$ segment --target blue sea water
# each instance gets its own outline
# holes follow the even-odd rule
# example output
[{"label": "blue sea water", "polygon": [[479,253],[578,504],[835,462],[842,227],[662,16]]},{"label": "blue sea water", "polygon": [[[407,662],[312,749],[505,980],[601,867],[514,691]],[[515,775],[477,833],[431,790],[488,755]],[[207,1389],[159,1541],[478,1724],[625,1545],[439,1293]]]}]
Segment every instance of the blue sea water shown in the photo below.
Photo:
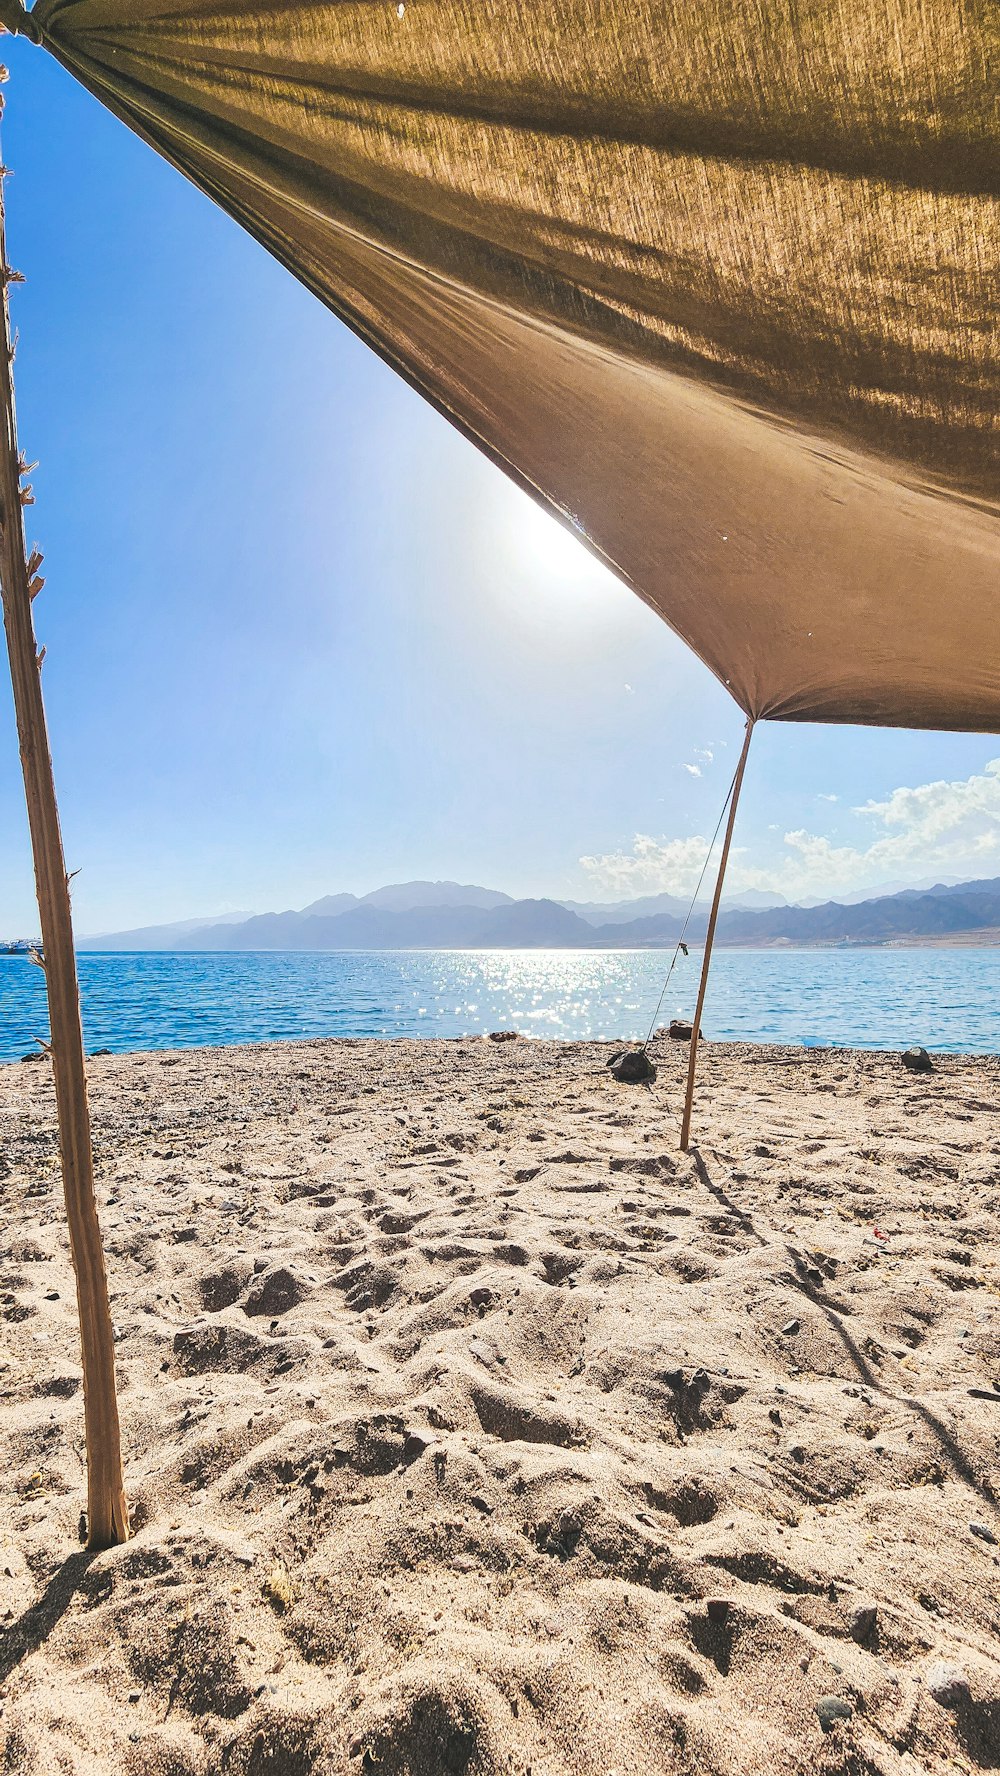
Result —
[{"label": "blue sea water", "polygon": [[[525,950],[521,951],[259,952],[246,954],[88,953],[78,959],[87,1049],[124,1051],[335,1036],[444,1037],[513,1027],[530,1036],[567,1039],[642,1037],[653,1015],[671,956],[665,951]],[[717,950],[703,1025],[707,1037],[773,1043],[898,1048],[917,1043],[941,1051],[996,1052],[1000,1047],[1000,948],[777,950]],[[43,974],[24,958],[0,958],[0,1060],[16,1060],[48,1034]],[[678,962],[658,1021],[693,1012],[701,952]]]}]

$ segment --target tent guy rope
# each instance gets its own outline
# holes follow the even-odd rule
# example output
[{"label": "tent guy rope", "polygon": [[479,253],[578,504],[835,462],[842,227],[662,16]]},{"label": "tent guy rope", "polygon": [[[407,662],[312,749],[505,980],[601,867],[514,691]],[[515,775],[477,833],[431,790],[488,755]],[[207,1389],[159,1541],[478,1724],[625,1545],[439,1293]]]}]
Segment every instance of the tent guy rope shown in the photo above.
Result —
[{"label": "tent guy rope", "polygon": [[642,1046],[644,1050],[648,1049],[681,949],[687,954],[686,936],[724,819],[736,785],[736,772],[734,774],[723,803],[712,838],[709,843],[700,874],[685,917],[647,1034]]},{"label": "tent guy rope", "polygon": [[113,1337],[106,1269],[95,1195],[92,1143],[70,900],[41,685],[42,651],[37,651],[31,605],[43,583],[37,571],[42,559],[36,549],[26,558],[23,507],[31,502],[30,486],[21,486],[27,471],[17,443],[8,289],[11,281],[20,281],[7,262],[3,192],[4,173],[0,173],[0,272],[3,281],[0,392],[3,431],[0,440],[0,586],[36,882],[50,1023],[50,1048],[56,1097],[63,1182],[81,1331],[88,1488],[88,1546],[102,1548],[128,1539],[129,1525],[123,1485]]},{"label": "tent guy rope", "polygon": [[730,797],[728,818],[716,884],[706,935],[701,976],[691,1035],[688,1072],[680,1142],[680,1150],[687,1153],[690,1143],[690,1133],[701,1022],[707,988],[714,939],[741,788],[744,776],[754,724],[752,719],[748,718],[743,746],[737,766]]}]

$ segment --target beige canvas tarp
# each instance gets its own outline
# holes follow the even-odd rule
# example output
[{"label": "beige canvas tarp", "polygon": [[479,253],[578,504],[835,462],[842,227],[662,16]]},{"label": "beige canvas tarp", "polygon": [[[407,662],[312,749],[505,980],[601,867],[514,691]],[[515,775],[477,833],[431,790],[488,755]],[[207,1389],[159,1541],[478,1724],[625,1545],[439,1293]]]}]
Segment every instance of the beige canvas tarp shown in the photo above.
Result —
[{"label": "beige canvas tarp", "polygon": [[215,0],[40,0],[28,28],[116,112],[222,205],[514,477],[574,523],[603,557],[693,647],[752,717],[1000,730],[1000,524],[998,471],[999,11],[985,0],[475,0],[365,0],[224,7]]}]

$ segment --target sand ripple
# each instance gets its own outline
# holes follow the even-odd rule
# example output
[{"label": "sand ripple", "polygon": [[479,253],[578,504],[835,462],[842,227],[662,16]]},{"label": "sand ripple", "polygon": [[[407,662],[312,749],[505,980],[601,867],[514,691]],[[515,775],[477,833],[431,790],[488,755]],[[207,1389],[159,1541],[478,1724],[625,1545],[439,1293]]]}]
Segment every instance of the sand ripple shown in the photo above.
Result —
[{"label": "sand ripple", "polygon": [[908,1773],[1000,1768],[1000,1252],[997,1060],[947,1057],[930,1077],[907,1076],[894,1056],[725,1046],[706,1048],[697,1153],[675,1151],[683,1050],[667,1044],[654,1089],[614,1085],[606,1046],[468,1042],[329,1042],[95,1060],[93,1091],[135,1539],[95,1558],[80,1550],[82,1402],[47,1065],[0,1070],[3,1547],[0,1551],[0,1769],[23,1776],[602,1776]]}]

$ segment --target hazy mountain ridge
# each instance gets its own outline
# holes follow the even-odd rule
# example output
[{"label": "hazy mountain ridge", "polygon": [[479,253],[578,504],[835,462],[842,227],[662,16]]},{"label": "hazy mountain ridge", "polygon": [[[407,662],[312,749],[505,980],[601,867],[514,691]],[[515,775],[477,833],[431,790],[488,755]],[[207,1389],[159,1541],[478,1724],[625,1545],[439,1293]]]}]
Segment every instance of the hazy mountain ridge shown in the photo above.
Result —
[{"label": "hazy mountain ridge", "polygon": [[500,891],[448,881],[434,882],[421,880],[385,886],[361,897],[347,892],[324,896],[303,908],[259,915],[246,912],[192,919],[112,933],[95,934],[78,939],[77,948],[87,950],[132,950],[296,948],[328,947],[319,943],[297,941],[296,936],[304,921],[333,918],[368,907],[397,912],[421,908],[485,908],[514,904],[513,897]]},{"label": "hazy mountain ridge", "polygon": [[[81,950],[170,950],[201,951],[533,947],[670,947],[680,938],[687,909],[685,902],[666,895],[598,906],[543,898],[517,900],[499,891],[455,882],[395,884],[362,897],[344,894],[324,897],[301,910],[240,917],[231,921],[190,921],[80,940]],[[718,943],[733,946],[818,945],[967,941],[979,932],[983,943],[1000,942],[1000,878],[878,895],[866,901],[828,902],[806,906],[724,907],[719,920]],[[703,940],[707,918],[707,898],[690,919],[686,935],[694,944]],[[665,904],[664,911],[637,910]]]},{"label": "hazy mountain ridge", "polygon": [[[578,915],[593,927],[609,923],[630,923],[636,920],[663,915],[685,918],[689,904],[689,898],[661,893],[641,897],[628,901],[593,903],[564,900],[559,903]],[[782,895],[756,890],[749,891],[725,897],[723,904],[728,908],[753,909],[765,907],[785,906],[789,904]]]},{"label": "hazy mountain ridge", "polygon": [[462,948],[549,946],[578,947],[593,939],[593,928],[555,902],[526,900],[488,908],[473,906],[421,906],[399,911],[386,911],[374,906],[358,905],[335,917],[308,916],[291,913],[262,915],[235,926],[217,927],[193,934],[179,947],[191,950],[323,949]]}]

